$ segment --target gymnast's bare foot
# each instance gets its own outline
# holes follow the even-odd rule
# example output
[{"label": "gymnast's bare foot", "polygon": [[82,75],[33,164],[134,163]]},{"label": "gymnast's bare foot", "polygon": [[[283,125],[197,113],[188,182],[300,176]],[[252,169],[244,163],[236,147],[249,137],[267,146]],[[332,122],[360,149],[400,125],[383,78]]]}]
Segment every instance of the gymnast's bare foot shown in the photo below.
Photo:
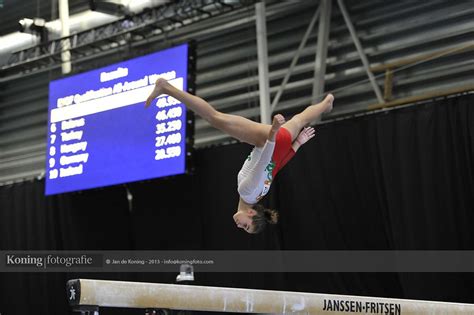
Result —
[{"label": "gymnast's bare foot", "polygon": [[334,96],[332,94],[328,94],[325,98],[321,103],[325,104],[326,108],[324,112],[324,113],[328,113],[332,111],[333,107]]},{"label": "gymnast's bare foot", "polygon": [[277,133],[281,126],[285,123],[285,119],[283,115],[279,114],[278,114],[274,116],[270,132],[267,140],[274,141],[276,133]]},{"label": "gymnast's bare foot", "polygon": [[149,96],[146,101],[145,107],[148,107],[154,99],[161,95],[165,93],[166,86],[170,84],[163,78],[158,78],[155,83],[155,86],[153,90]]}]

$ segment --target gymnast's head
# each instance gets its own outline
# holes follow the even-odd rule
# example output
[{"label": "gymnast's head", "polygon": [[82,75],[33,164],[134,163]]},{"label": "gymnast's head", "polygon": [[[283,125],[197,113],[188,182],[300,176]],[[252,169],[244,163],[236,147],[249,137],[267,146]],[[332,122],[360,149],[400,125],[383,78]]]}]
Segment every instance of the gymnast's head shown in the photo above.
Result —
[{"label": "gymnast's head", "polygon": [[254,234],[262,232],[267,225],[268,224],[276,224],[278,221],[278,213],[274,210],[268,209],[259,204],[254,204],[251,209],[243,210],[239,210],[232,216],[238,228],[240,228],[249,233]]}]

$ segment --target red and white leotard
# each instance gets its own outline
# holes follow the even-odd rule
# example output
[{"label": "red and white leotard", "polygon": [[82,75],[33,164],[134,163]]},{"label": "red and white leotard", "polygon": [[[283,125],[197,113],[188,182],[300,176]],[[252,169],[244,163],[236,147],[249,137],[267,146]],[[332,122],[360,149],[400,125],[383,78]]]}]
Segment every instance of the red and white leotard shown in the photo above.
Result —
[{"label": "red and white leotard", "polygon": [[262,148],[255,147],[244,163],[238,175],[238,191],[241,198],[248,204],[255,204],[268,193],[273,179],[281,168],[294,156],[295,152],[292,147],[292,142],[291,135],[287,129],[281,127],[276,135],[275,142],[267,141]]}]

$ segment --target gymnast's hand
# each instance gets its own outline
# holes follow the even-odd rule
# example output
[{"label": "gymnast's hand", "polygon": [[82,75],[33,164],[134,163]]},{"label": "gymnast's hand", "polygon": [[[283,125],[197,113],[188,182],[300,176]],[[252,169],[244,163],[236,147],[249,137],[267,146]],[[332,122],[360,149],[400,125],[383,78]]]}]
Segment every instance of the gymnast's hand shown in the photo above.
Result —
[{"label": "gymnast's hand", "polygon": [[280,128],[285,122],[285,119],[283,115],[279,114],[278,114],[273,117],[273,119],[272,126],[271,126],[269,134],[267,138],[267,140],[274,142],[276,134]]},{"label": "gymnast's hand", "polygon": [[312,127],[305,127],[299,134],[296,140],[297,142],[300,146],[304,144],[308,141],[315,136],[315,129]]}]

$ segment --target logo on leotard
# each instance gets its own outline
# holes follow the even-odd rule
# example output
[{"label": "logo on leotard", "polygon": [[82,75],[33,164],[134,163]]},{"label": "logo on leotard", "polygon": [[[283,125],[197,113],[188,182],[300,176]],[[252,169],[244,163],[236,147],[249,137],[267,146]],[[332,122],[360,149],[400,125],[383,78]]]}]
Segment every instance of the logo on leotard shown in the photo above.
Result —
[{"label": "logo on leotard", "polygon": [[256,198],[257,200],[258,201],[264,197],[268,192],[270,188],[272,181],[270,180],[265,180],[264,182],[264,186],[262,191],[258,197]]},{"label": "logo on leotard", "polygon": [[272,174],[274,167],[275,169],[275,164],[272,160],[267,166],[266,168],[267,174],[267,180],[271,181],[270,182],[270,184],[273,179],[273,175]]}]

